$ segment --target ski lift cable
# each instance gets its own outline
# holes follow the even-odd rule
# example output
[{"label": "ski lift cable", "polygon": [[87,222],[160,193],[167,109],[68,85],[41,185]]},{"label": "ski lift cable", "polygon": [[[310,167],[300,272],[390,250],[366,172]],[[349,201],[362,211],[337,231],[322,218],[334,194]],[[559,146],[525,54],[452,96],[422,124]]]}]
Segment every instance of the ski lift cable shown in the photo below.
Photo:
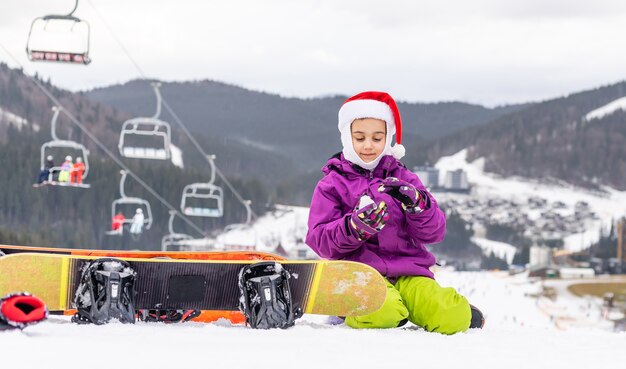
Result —
[{"label": "ski lift cable", "polygon": [[[35,78],[27,74],[25,74],[30,80],[34,82],[39,89],[53,102],[53,105],[58,106],[60,110],[90,138],[104,152],[119,166],[123,169],[151,194],[170,210],[176,211],[183,220],[203,236],[207,237],[207,234],[192,221],[181,213],[165,199],[161,196],[129,168],[118,158],[93,134],[72,114],[64,107],[52,93]],[[0,46],[7,54],[20,68],[24,69],[24,67],[10,51],[0,41]]]},{"label": "ski lift cable", "polygon": [[98,16],[109,32],[113,37],[122,50],[130,60],[141,75],[145,78],[146,75],[141,68],[137,62],[132,57],[129,52],[124,46],[120,39],[117,36],[108,23],[102,15],[94,5],[91,0],[86,0],[89,4],[94,10],[97,16]]},{"label": "ski lift cable", "polygon": [[[190,141],[193,143],[196,148],[203,156],[211,166],[213,170],[217,173],[220,178],[227,186],[232,192],[235,196],[245,207],[249,207],[246,202],[249,201],[244,199],[238,192],[226,177],[217,166],[214,162],[214,156],[206,154],[206,152],[202,148],[194,137],[183,123],[178,116],[170,106],[164,98],[162,101],[163,105],[170,114],[185,133]],[[255,218],[258,216],[250,209],[250,211]]]},{"label": "ski lift cable", "polygon": [[[247,200],[244,199],[225,176],[214,163],[214,156],[208,155],[202,148],[194,137],[189,131],[185,125],[163,97],[159,96],[163,105],[183,131],[187,137],[210,165],[212,170],[218,174],[221,179],[233,193],[238,200],[247,208],[254,218],[259,218],[246,203]],[[143,79],[149,79],[146,74],[135,60],[119,38],[102,15],[96,8],[91,0],[86,0],[94,10],[97,15],[111,34],[117,43],[135,67]],[[210,183],[214,182],[212,177],[212,179]]]}]

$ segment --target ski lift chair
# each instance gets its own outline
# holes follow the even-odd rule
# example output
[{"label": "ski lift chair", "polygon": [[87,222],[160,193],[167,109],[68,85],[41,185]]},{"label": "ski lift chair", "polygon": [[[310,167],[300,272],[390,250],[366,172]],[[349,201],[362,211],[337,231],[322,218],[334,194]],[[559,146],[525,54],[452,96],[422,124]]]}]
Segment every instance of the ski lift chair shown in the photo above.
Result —
[{"label": "ski lift chair", "polygon": [[223,191],[220,187],[210,183],[194,183],[184,187],[180,206],[182,213],[189,216],[208,217],[223,217]]},{"label": "ski lift chair", "polygon": [[170,210],[170,217],[168,225],[169,234],[165,235],[162,239],[161,246],[161,251],[181,251],[185,246],[185,241],[193,240],[193,237],[189,235],[181,233],[175,233],[173,229],[173,222],[176,215],[176,211]]},{"label": "ski lift chair", "polygon": [[78,0],[76,0],[74,9],[68,15],[48,15],[34,19],[31,24],[26,47],[27,57],[32,61],[45,61],[83,64],[88,65],[91,61],[89,56],[90,32],[90,27],[88,23],[73,15],[78,6]]},{"label": "ski lift chair", "polygon": [[[112,212],[111,218],[119,212],[125,213],[121,210],[130,207],[134,209],[141,208],[144,214],[144,229],[150,229],[153,221],[150,203],[146,200],[140,198],[134,197],[123,197],[113,201],[112,206]],[[124,223],[123,221],[123,226],[131,224],[133,216],[127,217],[128,213],[126,213]]]},{"label": "ski lift chair", "polygon": [[222,188],[214,184],[216,169],[214,161],[215,155],[206,155],[211,168],[211,176],[208,182],[195,183],[185,186],[182,194],[180,207],[183,214],[190,216],[209,217],[223,217],[223,192]]},{"label": "ski lift chair", "polygon": [[234,230],[243,230],[251,228],[252,211],[251,208],[251,200],[243,200],[243,204],[246,209],[246,219],[245,223],[238,223],[227,225],[224,229],[224,233]]},{"label": "ski lift chair", "polygon": [[141,208],[144,214],[143,229],[150,229],[153,222],[153,218],[150,203],[146,200],[136,197],[127,197],[124,190],[124,185],[127,174],[125,170],[121,170],[122,176],[120,182],[120,198],[113,201],[111,209],[111,220],[119,212],[124,214],[125,218],[118,230],[106,231],[107,235],[123,235],[123,227],[131,225],[133,216],[128,217],[128,212],[124,213],[123,208],[124,209],[132,208],[133,209]]},{"label": "ski lift chair", "polygon": [[[89,150],[83,145],[74,141],[68,140],[62,140],[57,137],[56,132],[56,122],[60,113],[61,109],[56,106],[52,108],[54,113],[51,123],[51,130],[52,140],[41,145],[40,168],[43,168],[45,164],[46,158],[50,153],[53,150],[57,152],[64,152],[63,156],[69,152],[79,152],[85,166],[85,170],[82,176],[83,181],[87,178],[89,171],[89,162],[88,158],[89,154]],[[83,188],[90,188],[90,185],[85,183],[80,183],[62,182],[54,181],[54,173],[58,173],[62,170],[60,166],[55,166],[50,169],[48,180],[43,184],[47,185],[62,186],[67,186]],[[75,155],[74,157],[79,157]]]},{"label": "ski lift chair", "polygon": [[186,234],[172,233],[165,235],[162,239],[161,246],[161,250],[165,252],[166,251],[183,251],[182,249],[186,246],[184,242],[195,239],[191,236]]},{"label": "ski lift chair", "polygon": [[[168,160],[171,156],[171,152],[170,148],[171,140],[171,132],[170,125],[166,122],[153,118],[140,118],[142,117],[129,120],[123,123],[118,145],[120,154],[124,157],[130,158],[147,159]],[[155,141],[158,141],[158,147],[149,147],[144,144],[140,146],[134,143],[128,144],[128,137],[155,137]]]},{"label": "ski lift chair", "polygon": [[[224,229],[221,237],[222,245],[225,250],[243,250],[256,249],[258,236],[257,231],[251,224],[252,211],[250,206],[252,201],[248,200],[244,200],[243,203],[246,209],[246,219],[245,223],[238,223],[227,225]],[[252,231],[253,235],[253,245],[249,246],[245,246],[240,244],[230,244],[226,239],[227,234],[233,231],[240,231],[247,232]]]},{"label": "ski lift chair", "polygon": [[[130,119],[123,123],[118,144],[119,151],[121,156],[129,158],[167,160],[171,158],[171,129],[169,123],[158,119],[161,109],[161,97],[159,89],[160,83],[155,82],[151,84],[154,90],[157,100],[156,114],[152,117],[141,117]],[[155,138],[151,141],[157,142],[158,147],[152,146],[146,146],[145,140],[151,137]]]}]

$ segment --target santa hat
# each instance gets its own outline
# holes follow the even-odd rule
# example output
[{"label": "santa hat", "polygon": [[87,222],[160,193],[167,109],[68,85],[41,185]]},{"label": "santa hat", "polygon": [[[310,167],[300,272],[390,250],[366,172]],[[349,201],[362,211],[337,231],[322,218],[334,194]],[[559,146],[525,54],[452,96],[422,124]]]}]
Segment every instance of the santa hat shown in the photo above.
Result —
[{"label": "santa hat", "polygon": [[[358,94],[347,99],[340,109],[338,115],[338,127],[342,137],[342,142],[344,146],[344,156],[349,160],[367,169],[373,169],[378,163],[383,155],[393,155],[394,158],[401,159],[405,154],[405,147],[401,145],[402,137],[402,123],[400,114],[396,102],[387,92],[367,91]],[[351,131],[351,124],[355,119],[373,118],[385,121],[387,128],[386,147],[383,153],[371,163],[364,163],[354,151],[352,146]],[[391,147],[391,139],[394,134],[396,135],[395,145]]]}]

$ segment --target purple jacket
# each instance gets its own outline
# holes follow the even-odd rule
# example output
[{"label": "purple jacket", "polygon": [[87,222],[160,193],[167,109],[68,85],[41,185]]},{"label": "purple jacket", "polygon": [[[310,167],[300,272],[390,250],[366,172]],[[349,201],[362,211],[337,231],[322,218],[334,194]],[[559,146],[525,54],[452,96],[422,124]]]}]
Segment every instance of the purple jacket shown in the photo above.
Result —
[{"label": "purple jacket", "polygon": [[[396,177],[414,184],[417,189],[426,191],[418,177],[392,156],[385,156],[373,171],[365,170],[344,159],[342,155],[330,158],[323,170],[325,175],[316,186],[311,203],[306,242],[321,258],[358,261],[372,266],[383,275],[390,277],[417,275],[433,278],[433,274],[429,269],[435,262],[435,257],[425,248],[424,244],[438,243],[444,239],[446,222],[444,214],[430,193],[430,207],[417,214],[405,213],[400,203],[387,194],[377,192],[378,187],[385,177]],[[377,203],[383,200],[387,203],[390,217],[385,226],[379,233],[364,241],[359,241],[348,227],[347,219],[355,208],[360,198],[364,194],[368,195]]]}]

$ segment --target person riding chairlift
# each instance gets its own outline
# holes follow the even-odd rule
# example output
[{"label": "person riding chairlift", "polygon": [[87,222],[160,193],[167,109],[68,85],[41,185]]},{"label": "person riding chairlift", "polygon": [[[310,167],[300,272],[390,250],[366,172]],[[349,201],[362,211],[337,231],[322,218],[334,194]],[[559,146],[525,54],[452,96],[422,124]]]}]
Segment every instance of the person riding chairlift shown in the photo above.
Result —
[{"label": "person riding chairlift", "polygon": [[41,184],[42,183],[53,180],[53,178],[51,178],[51,169],[54,167],[53,158],[50,154],[46,158],[46,162],[44,166],[41,170],[38,177],[37,183]]},{"label": "person riding chairlift", "polygon": [[120,212],[119,212],[113,217],[112,222],[112,231],[117,231],[121,233],[123,229],[123,225],[125,221],[125,219],[124,215]]},{"label": "person riding chairlift", "polygon": [[141,234],[144,223],[144,217],[142,209],[138,208],[135,214],[132,219],[130,230],[131,235],[132,234]]},{"label": "person riding chairlift", "polygon": [[61,172],[60,170],[58,181],[61,182],[70,182],[70,173],[72,169],[72,157],[68,155],[68,156],[65,157],[65,161],[61,164]]},{"label": "person riding chairlift", "polygon": [[77,157],[76,159],[76,163],[73,164],[70,175],[70,179],[72,184],[82,184],[83,180],[83,175],[85,171],[85,165],[83,162],[81,157]]}]

